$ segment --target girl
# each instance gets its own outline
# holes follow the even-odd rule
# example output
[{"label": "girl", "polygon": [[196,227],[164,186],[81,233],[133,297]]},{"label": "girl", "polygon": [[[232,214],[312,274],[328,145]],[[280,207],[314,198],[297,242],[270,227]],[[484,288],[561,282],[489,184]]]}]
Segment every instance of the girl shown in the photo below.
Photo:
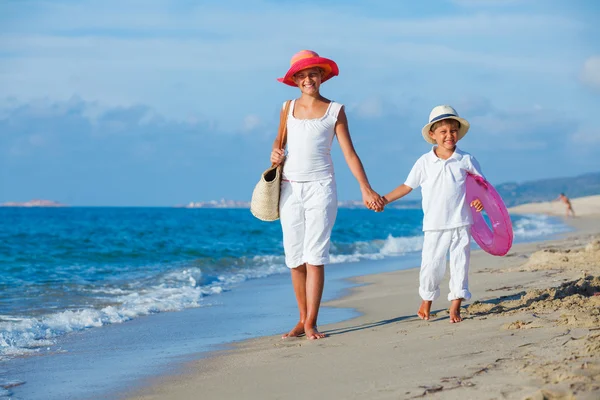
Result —
[{"label": "girl", "polygon": [[365,205],[372,210],[381,211],[384,205],[383,199],[370,186],[362,164],[353,146],[343,105],[327,99],[320,94],[320,85],[339,73],[338,65],[333,61],[319,56],[315,51],[303,50],[291,57],[291,66],[283,78],[277,80],[283,83],[298,88],[301,94],[298,99],[292,100],[287,117],[287,157],[284,150],[278,148],[278,139],[274,142],[270,161],[275,164],[284,163],[280,199],[280,215],[286,264],[290,270],[300,316],[299,321],[283,338],[299,336],[305,334],[308,339],[318,339],[326,336],[317,330],[317,320],[324,284],[324,265],[329,262],[330,237],[337,213],[337,195],[333,164],[330,153],[333,137],[337,137],[348,166],[359,183]]}]

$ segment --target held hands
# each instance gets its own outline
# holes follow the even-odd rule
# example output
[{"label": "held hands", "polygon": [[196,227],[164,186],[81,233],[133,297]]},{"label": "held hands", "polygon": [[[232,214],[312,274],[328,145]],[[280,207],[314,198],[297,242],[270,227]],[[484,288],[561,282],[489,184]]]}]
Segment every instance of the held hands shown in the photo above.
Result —
[{"label": "held hands", "polygon": [[367,208],[376,212],[382,212],[385,206],[385,202],[382,196],[381,196],[370,188],[362,189],[363,202]]},{"label": "held hands", "polygon": [[270,160],[272,164],[278,165],[282,164],[285,158],[285,153],[283,149],[273,149],[272,154],[271,152]]},{"label": "held hands", "polygon": [[470,204],[471,207],[474,207],[477,212],[481,212],[484,208],[482,202],[478,199],[474,199]]}]

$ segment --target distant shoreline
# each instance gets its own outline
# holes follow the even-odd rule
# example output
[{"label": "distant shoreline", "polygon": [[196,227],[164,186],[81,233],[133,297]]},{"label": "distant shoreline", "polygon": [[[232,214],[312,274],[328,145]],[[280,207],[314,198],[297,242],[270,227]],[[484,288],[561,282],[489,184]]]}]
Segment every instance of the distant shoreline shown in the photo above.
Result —
[{"label": "distant shoreline", "polygon": [[[35,199],[24,202],[7,202],[0,204],[0,207],[11,208],[39,208],[74,207],[79,208],[83,207],[140,208],[174,208],[197,209],[250,209],[250,202],[228,200],[199,202],[191,202],[187,204],[171,205],[160,206],[116,205],[86,205],[72,206],[55,201]],[[558,216],[564,215],[565,207],[562,203],[555,201],[541,202],[525,203],[507,208],[510,213],[520,214],[539,213]],[[584,216],[591,212],[596,213],[597,204],[599,203],[600,195],[594,195],[570,199],[577,215]],[[421,200],[411,200],[389,205],[385,208],[392,209],[421,209]],[[342,209],[366,209],[361,201],[357,200],[339,201],[337,206]],[[594,210],[587,210],[591,207]]]},{"label": "distant shoreline", "polygon": [[[193,208],[216,209],[250,209],[250,202],[227,200],[223,199],[219,201],[214,200],[203,202],[191,202],[185,205],[177,205],[172,207],[179,208]],[[417,209],[421,208],[421,200],[408,200],[410,201],[399,202],[395,204],[386,206],[391,209]],[[366,208],[361,200],[357,200],[338,201],[338,208],[355,209]]]},{"label": "distant shoreline", "polygon": [[7,202],[0,204],[1,207],[67,207],[67,205],[55,201],[49,200],[34,199],[26,202]]}]

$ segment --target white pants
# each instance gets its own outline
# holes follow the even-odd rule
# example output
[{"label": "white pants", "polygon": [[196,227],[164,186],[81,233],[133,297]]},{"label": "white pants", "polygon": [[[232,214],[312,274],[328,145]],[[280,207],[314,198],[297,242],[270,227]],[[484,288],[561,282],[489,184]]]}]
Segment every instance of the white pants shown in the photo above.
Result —
[{"label": "white pants", "polygon": [[313,265],[323,265],[329,263],[329,253],[331,232],[337,215],[337,192],[334,177],[317,181],[303,182],[282,181],[280,199],[280,220],[282,228],[286,265],[290,268],[295,268],[306,263]]},{"label": "white pants", "polygon": [[472,297],[468,289],[468,272],[470,256],[470,226],[458,227],[460,228],[424,232],[424,240],[422,254],[422,262],[420,272],[420,279],[419,294],[423,300],[434,301],[440,296],[439,285],[445,274],[448,251],[450,255],[450,276],[448,301],[463,299],[468,300]]}]

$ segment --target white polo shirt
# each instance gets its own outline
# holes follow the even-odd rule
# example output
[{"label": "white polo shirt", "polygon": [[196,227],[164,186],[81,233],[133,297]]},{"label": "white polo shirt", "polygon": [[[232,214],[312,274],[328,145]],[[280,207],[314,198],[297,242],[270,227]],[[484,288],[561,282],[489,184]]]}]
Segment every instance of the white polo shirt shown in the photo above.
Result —
[{"label": "white polo shirt", "polygon": [[451,157],[446,160],[438,158],[434,151],[435,145],[432,150],[419,158],[408,175],[405,184],[413,189],[422,186],[422,205],[424,213],[423,231],[451,229],[472,224],[472,218],[469,206],[466,202],[466,182],[467,172],[482,176],[480,165],[473,156],[456,148]]}]

